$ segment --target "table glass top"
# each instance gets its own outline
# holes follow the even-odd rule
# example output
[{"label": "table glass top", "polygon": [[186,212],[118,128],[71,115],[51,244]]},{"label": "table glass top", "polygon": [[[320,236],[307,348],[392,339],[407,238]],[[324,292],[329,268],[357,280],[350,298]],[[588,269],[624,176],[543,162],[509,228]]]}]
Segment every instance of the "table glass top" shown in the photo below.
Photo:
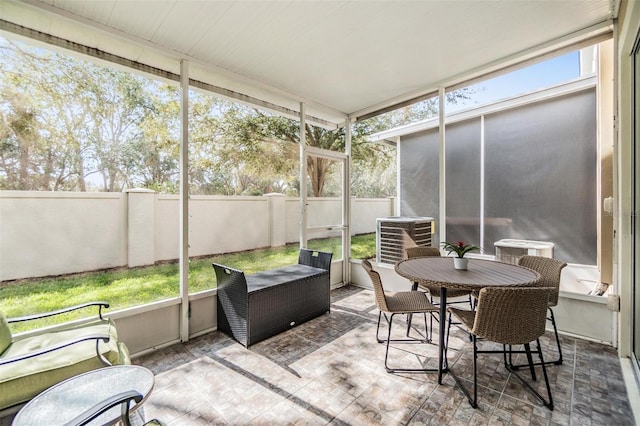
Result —
[{"label": "table glass top", "polygon": [[[12,426],[31,425],[63,425],[92,407],[108,398],[125,391],[132,390],[138,391],[145,399],[150,393],[154,384],[154,376],[152,372],[144,367],[128,365],[101,368],[79,375],[58,384],[46,390],[38,395],[22,408],[13,421]],[[119,419],[120,413],[120,406],[116,406],[90,423],[97,425],[109,424]]]}]

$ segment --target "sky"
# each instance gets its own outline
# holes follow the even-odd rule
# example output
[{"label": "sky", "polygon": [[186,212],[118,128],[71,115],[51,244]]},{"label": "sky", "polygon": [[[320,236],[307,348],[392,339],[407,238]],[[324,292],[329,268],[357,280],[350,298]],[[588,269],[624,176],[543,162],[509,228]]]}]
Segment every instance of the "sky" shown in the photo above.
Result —
[{"label": "sky", "polygon": [[445,110],[449,113],[475,105],[479,105],[544,88],[580,77],[579,52],[575,51],[570,53],[541,62],[519,70],[515,71],[469,86],[475,92],[471,100],[463,105],[459,104],[455,105],[447,104]]}]

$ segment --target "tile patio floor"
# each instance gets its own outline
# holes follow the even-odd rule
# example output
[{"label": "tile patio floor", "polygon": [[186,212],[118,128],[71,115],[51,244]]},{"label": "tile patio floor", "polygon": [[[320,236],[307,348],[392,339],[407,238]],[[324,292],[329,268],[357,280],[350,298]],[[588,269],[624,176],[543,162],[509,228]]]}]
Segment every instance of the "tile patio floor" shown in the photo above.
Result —
[{"label": "tile patio floor", "polygon": [[[222,333],[214,332],[136,359],[134,363],[149,367],[156,375],[155,389],[144,406],[147,419],[158,418],[168,425],[443,425],[634,425],[633,418],[616,351],[611,347],[566,337],[561,338],[565,364],[548,368],[555,405],[553,413],[542,406],[504,369],[500,355],[480,355],[478,360],[479,376],[479,409],[473,409],[448,374],[441,385],[437,385],[437,374],[388,374],[384,368],[384,345],[376,343],[374,335],[377,315],[372,291],[350,286],[332,291],[331,312],[246,349]],[[404,345],[395,346],[390,353],[391,363],[415,367],[422,363],[436,367],[437,349],[432,344]],[[471,377],[471,348],[466,334],[453,328],[448,355],[450,367],[463,377]],[[553,356],[555,346],[550,333],[542,339],[546,354]],[[414,320],[414,325],[423,327],[422,321]],[[0,424],[9,424],[5,417]]]},{"label": "tile patio floor", "polygon": [[[377,315],[372,291],[350,286],[333,290],[331,312],[247,349],[221,333],[216,332],[150,354],[134,361],[151,369],[157,376],[156,388],[145,406],[147,418],[156,417],[170,425],[232,424],[273,425],[295,424],[324,425],[414,425],[431,424],[474,425],[478,424],[555,425],[634,425],[616,351],[611,347],[566,337],[562,339],[565,363],[548,369],[555,405],[553,413],[540,404],[503,368],[500,355],[479,355],[479,409],[472,409],[449,375],[439,386],[436,374],[388,374],[384,368],[384,345],[376,343],[374,335]],[[421,363],[435,367],[437,360],[436,346],[427,344],[411,345],[397,345],[389,354],[393,365],[403,364],[416,367]],[[466,334],[454,327],[448,355],[451,368],[464,377],[471,377],[471,348]],[[553,336],[547,333],[543,342],[547,354],[554,356]],[[423,321],[414,321],[414,325],[423,326]]]}]

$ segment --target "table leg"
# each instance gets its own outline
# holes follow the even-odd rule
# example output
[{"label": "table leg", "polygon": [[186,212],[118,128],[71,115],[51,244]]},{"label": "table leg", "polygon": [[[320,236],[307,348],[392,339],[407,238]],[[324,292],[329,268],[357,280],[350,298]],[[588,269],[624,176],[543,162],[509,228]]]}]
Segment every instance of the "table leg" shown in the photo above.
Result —
[{"label": "table leg", "polygon": [[447,290],[445,287],[441,287],[440,298],[440,307],[439,330],[439,352],[438,383],[442,385],[442,376],[448,369],[445,367],[446,361],[444,358],[445,348],[445,333],[446,311],[446,306]]}]

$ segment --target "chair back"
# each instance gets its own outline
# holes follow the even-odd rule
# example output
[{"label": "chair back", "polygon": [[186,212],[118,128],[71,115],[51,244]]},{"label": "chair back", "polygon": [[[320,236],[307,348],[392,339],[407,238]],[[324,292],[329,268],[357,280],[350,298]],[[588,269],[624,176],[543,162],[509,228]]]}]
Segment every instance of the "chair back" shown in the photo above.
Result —
[{"label": "chair back", "polygon": [[545,333],[546,317],[549,295],[552,289],[537,287],[485,287],[480,292],[472,333],[479,337],[502,344],[515,345],[530,343]]},{"label": "chair back", "polygon": [[366,259],[362,260],[362,265],[365,270],[369,276],[373,286],[375,295],[376,303],[378,309],[385,312],[389,312],[386,300],[384,289],[382,283],[381,278],[378,272],[373,270],[371,263]]},{"label": "chair back", "polygon": [[549,306],[556,306],[558,302],[560,281],[562,269],[568,265],[566,263],[556,259],[538,256],[525,255],[520,258],[518,262],[518,265],[534,270],[540,274],[540,280],[533,285],[539,287],[552,288],[553,290],[549,297]]},{"label": "chair back", "polygon": [[436,247],[427,247],[422,246],[418,247],[410,247],[405,249],[407,258],[412,259],[410,258],[424,257],[437,256],[441,256],[440,250]]},{"label": "chair back", "polygon": [[[119,425],[131,426],[131,408],[132,402],[139,404],[144,396],[135,390],[128,390],[106,399],[86,411],[70,421],[67,425],[80,426],[84,426],[89,424],[98,417],[111,409],[120,405],[122,406]],[[153,419],[143,424],[143,426],[163,426],[163,423],[157,419]]]}]

